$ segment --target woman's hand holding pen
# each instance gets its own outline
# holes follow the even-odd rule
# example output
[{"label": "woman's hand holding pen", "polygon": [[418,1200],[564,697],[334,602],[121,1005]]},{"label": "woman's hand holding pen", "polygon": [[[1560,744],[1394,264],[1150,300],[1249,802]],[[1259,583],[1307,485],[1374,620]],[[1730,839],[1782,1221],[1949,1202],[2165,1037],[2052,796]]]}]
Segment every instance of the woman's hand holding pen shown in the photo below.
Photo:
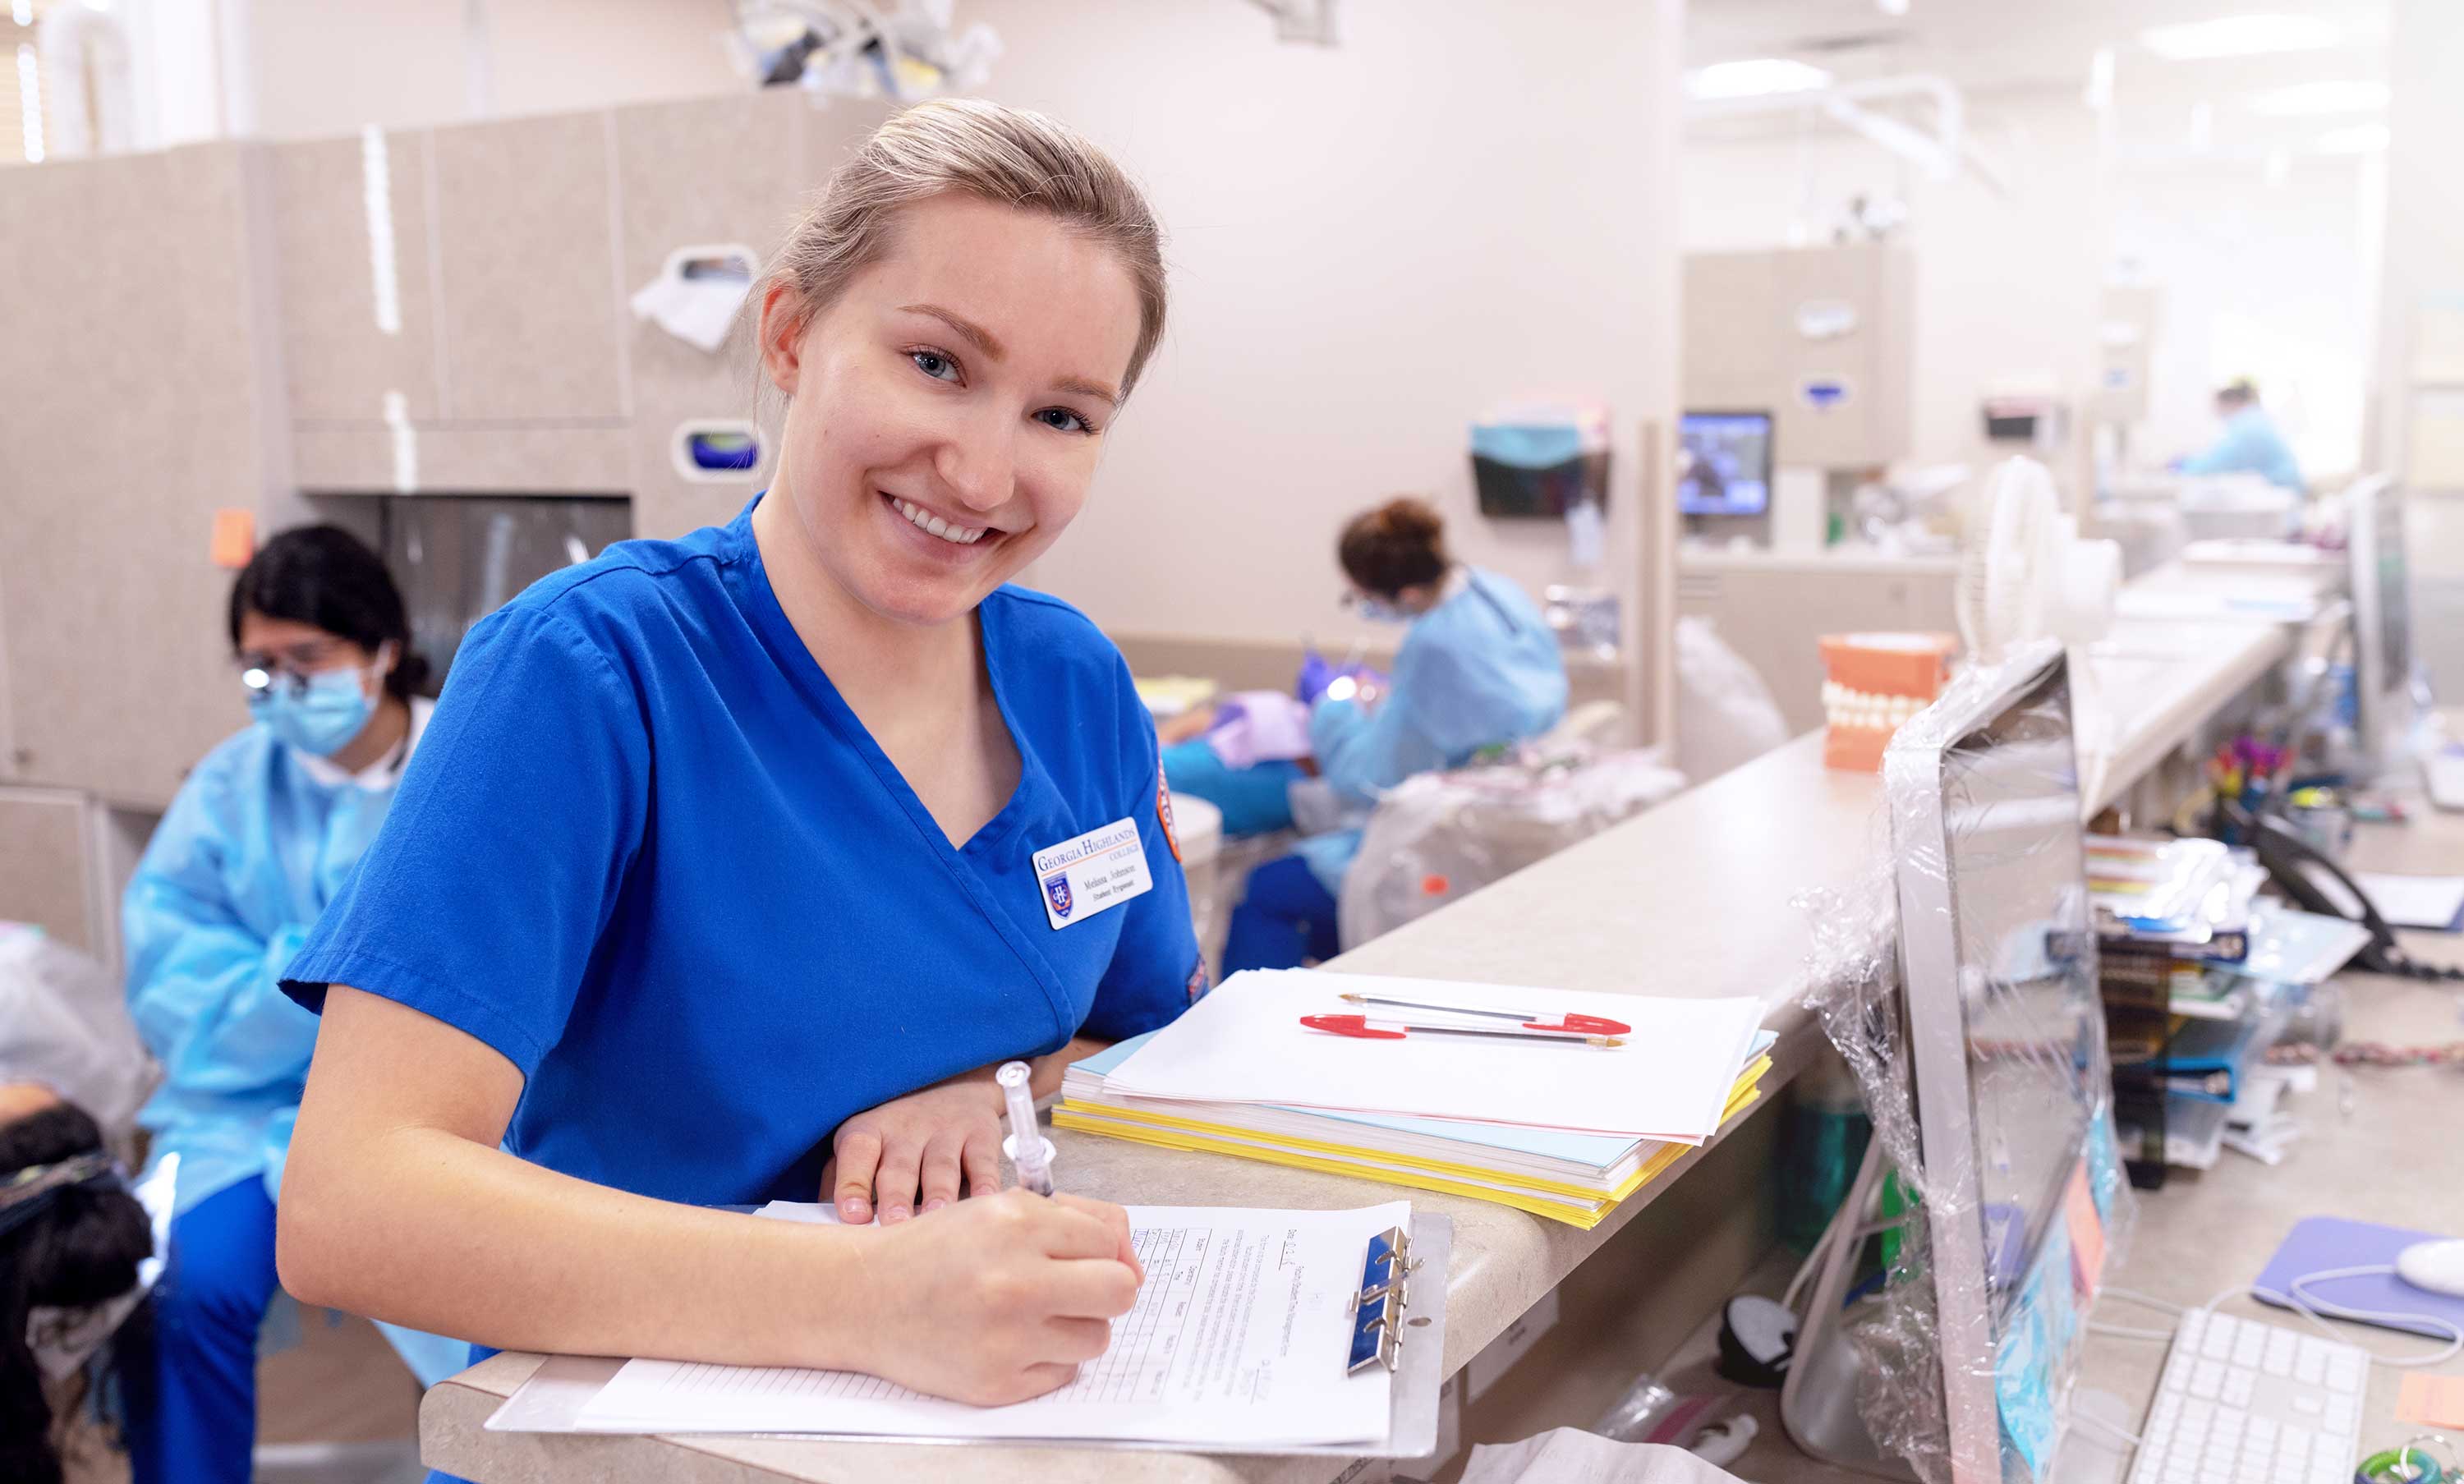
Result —
[{"label": "woman's hand holding pen", "polygon": [[1110,1340],[1110,1321],[1132,1308],[1144,1275],[1132,1249],[1127,1214],[1118,1206],[1065,1194],[1045,1197],[1016,1189],[960,1203],[886,1233],[867,1246],[857,1332],[868,1337],[865,1370],[923,1391],[979,1405],[1010,1404],[1055,1389],[1073,1379],[1078,1365],[1102,1354]]}]

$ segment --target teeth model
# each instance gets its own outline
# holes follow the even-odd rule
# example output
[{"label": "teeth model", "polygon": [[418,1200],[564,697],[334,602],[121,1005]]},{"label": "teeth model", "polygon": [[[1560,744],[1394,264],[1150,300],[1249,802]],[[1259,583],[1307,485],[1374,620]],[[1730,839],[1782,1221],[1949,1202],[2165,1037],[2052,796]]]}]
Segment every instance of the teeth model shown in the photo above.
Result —
[{"label": "teeth model", "polygon": [[1893,731],[1930,704],[1930,698],[1857,690],[1836,681],[1825,681],[1822,693],[1827,724],[1832,727],[1862,727]]},{"label": "teeth model", "polygon": [[893,505],[910,522],[931,535],[957,545],[972,545],[982,537],[988,528],[954,525],[912,503],[892,497]]}]

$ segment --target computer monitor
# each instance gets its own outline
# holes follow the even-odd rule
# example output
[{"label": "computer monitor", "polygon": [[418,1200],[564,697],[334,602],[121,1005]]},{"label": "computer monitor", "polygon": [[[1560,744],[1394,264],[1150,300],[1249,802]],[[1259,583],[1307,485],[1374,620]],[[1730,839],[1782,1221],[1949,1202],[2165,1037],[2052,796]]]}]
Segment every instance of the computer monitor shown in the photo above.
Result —
[{"label": "computer monitor", "polygon": [[[1896,736],[1884,759],[1897,922],[1897,990],[1853,1016],[1825,1015],[1837,1036],[1845,1024],[1878,1128],[1859,1181],[1817,1255],[1820,1271],[1784,1391],[1783,1417],[1793,1437],[1815,1456],[1886,1477],[1916,1477],[1903,1453],[1909,1441],[1945,1460],[1951,1484],[2035,1484],[2050,1477],[2120,1173],[2111,1134],[2110,1093],[2065,655],[2048,644],[1992,670],[1969,674]],[[1869,1235],[1890,1244],[1879,1289],[1850,1304]],[[1869,1344],[1902,1369],[1892,1386],[1873,1387]]]},{"label": "computer monitor", "polygon": [[1694,516],[1761,515],[1769,511],[1772,475],[1772,417],[1768,411],[1688,411],[1682,415],[1677,482],[1680,513]]},{"label": "computer monitor", "polygon": [[2359,755],[2358,781],[2365,781],[2402,760],[2417,717],[2412,696],[2413,651],[2401,491],[2391,477],[2379,475],[2359,482],[2345,493],[2354,630],[2355,730]]}]

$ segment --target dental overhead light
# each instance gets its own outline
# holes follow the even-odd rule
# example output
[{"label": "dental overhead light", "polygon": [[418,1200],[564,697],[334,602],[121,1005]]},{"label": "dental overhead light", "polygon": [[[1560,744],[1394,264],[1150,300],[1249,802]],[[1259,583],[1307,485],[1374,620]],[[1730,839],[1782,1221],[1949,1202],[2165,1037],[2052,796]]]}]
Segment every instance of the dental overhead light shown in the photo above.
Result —
[{"label": "dental overhead light", "polygon": [[2315,153],[2336,155],[2371,153],[2387,149],[2390,140],[2390,130],[2385,124],[2364,124],[2325,131],[2313,142],[2312,148]]},{"label": "dental overhead light", "polygon": [[[1912,164],[1935,181],[1947,181],[1968,175],[2006,197],[2011,189],[2006,173],[1967,136],[1964,95],[1939,75],[1918,74],[1837,83],[1829,71],[1789,58],[1771,57],[1710,64],[1686,74],[1688,120],[1705,120],[1773,116],[1819,116]],[[1915,109],[1925,124],[1906,122],[1905,111]]]},{"label": "dental overhead light", "polygon": [[1336,21],[1337,0],[1251,0],[1252,4],[1271,14],[1277,23],[1278,39],[1290,42],[1304,42],[1333,47],[1339,40]]},{"label": "dental overhead light", "polygon": [[2316,16],[2275,14],[2248,14],[2150,28],[2139,33],[2142,47],[2168,60],[2198,60],[2318,50],[2335,46],[2343,39],[2343,30],[2331,22]]},{"label": "dental overhead light", "polygon": [[736,0],[734,29],[727,39],[739,68],[761,86],[799,85],[816,94],[911,101],[980,88],[1002,47],[991,26],[979,22],[959,31],[953,28],[954,0]]},{"label": "dental overhead light", "polygon": [[1823,69],[1786,57],[1765,57],[1713,63],[1687,73],[1684,83],[1689,97],[1699,100],[1751,98],[1822,90],[1831,86],[1834,75]]},{"label": "dental overhead light", "polygon": [[2275,89],[2253,96],[2246,104],[2251,113],[2271,117],[2306,117],[2376,112],[2386,109],[2391,92],[2386,82],[2358,79],[2339,79],[2310,82]]}]

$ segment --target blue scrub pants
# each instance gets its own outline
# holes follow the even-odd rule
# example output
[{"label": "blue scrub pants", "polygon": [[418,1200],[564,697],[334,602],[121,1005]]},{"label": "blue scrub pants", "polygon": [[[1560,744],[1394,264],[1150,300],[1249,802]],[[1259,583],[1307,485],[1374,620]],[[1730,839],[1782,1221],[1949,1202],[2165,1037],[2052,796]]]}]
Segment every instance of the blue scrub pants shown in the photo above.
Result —
[{"label": "blue scrub pants", "polygon": [[1256,835],[1292,827],[1293,819],[1287,793],[1288,784],[1307,775],[1297,764],[1286,761],[1263,761],[1243,769],[1228,767],[1202,738],[1162,749],[1163,769],[1172,793],[1204,798],[1223,812],[1223,833],[1230,838]]},{"label": "blue scrub pants", "polygon": [[256,1418],[256,1373],[258,1332],[278,1286],[275,1263],[275,1209],[259,1179],[250,1177],[217,1192],[172,1221],[168,1259],[152,1298],[154,1316],[151,1353],[133,1357],[123,1367],[132,1484],[249,1484]]},{"label": "blue scrub pants", "polygon": [[1233,913],[1228,928],[1222,965],[1225,975],[1247,969],[1297,969],[1309,959],[1330,960],[1340,951],[1337,904],[1301,856],[1289,854],[1256,867],[1247,879],[1246,898]]}]

